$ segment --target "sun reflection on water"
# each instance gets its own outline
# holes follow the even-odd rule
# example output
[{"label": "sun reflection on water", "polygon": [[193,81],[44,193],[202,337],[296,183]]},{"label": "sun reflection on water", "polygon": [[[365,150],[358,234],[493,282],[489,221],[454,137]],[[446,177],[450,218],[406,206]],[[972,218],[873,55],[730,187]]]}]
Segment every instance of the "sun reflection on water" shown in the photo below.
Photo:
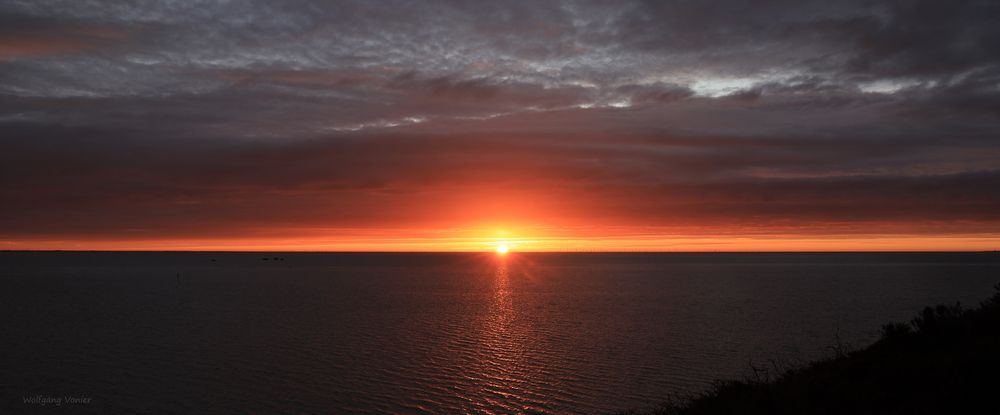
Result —
[{"label": "sun reflection on water", "polygon": [[479,340],[480,358],[476,364],[475,375],[479,380],[479,392],[476,400],[479,409],[492,413],[513,413],[538,410],[530,397],[529,386],[532,382],[527,353],[529,347],[530,329],[518,316],[510,261],[510,257],[498,256],[492,278],[491,296]]}]

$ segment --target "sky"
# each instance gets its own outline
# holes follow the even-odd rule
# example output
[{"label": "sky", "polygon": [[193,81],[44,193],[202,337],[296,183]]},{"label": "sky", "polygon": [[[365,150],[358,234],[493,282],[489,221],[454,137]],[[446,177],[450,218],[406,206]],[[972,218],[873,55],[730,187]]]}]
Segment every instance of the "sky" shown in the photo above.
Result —
[{"label": "sky", "polygon": [[261,0],[181,1],[4,0],[0,12],[0,249],[481,250],[502,242],[517,250],[791,251],[800,250],[1000,250],[1000,3],[993,1],[392,1]]}]

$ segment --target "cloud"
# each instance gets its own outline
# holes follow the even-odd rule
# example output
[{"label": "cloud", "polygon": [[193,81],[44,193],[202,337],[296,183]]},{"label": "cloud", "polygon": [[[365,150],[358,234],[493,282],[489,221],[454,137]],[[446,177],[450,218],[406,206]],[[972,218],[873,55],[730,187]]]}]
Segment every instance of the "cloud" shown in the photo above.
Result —
[{"label": "cloud", "polygon": [[49,56],[83,52],[114,44],[126,40],[130,34],[115,27],[96,24],[48,20],[36,18],[16,18],[12,16],[0,15],[0,62],[19,59],[43,58]]},{"label": "cloud", "polygon": [[393,226],[410,221],[446,226],[500,217],[582,223],[594,218],[633,225],[735,226],[758,232],[772,227],[859,232],[877,222],[935,223],[934,229],[996,230],[1000,76],[998,5],[988,1],[838,2],[802,1],[644,2],[511,2],[480,4],[447,1],[133,2],[17,0],[0,4],[0,128],[3,235],[138,232],[212,233],[321,223]]},{"label": "cloud", "polygon": [[[591,223],[598,216],[603,223],[640,226],[737,227],[751,233],[789,224],[815,232],[856,224],[855,232],[904,223],[916,232],[940,221],[967,232],[995,231],[1000,204],[1000,174],[995,170],[968,171],[939,165],[968,163],[982,147],[948,153],[929,154],[941,143],[928,142],[903,150],[889,142],[847,143],[836,140],[757,138],[578,136],[574,137],[366,134],[288,141],[158,137],[131,131],[51,127],[11,122],[3,131],[22,140],[7,144],[2,161],[4,234],[9,237],[36,233],[63,236],[139,232],[176,235],[236,234],[286,228],[332,227],[439,226],[471,226],[490,219],[572,225]],[[995,153],[979,156],[985,168],[996,157]]]}]

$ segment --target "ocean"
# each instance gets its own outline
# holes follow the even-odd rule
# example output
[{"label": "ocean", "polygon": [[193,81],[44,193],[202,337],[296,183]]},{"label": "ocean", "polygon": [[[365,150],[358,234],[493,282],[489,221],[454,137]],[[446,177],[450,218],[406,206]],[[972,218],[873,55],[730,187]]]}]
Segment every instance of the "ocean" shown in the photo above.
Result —
[{"label": "ocean", "polygon": [[42,412],[107,413],[602,413],[649,408],[669,398],[704,391],[714,380],[748,376],[753,368],[773,371],[831,355],[837,348],[862,347],[876,340],[882,323],[910,320],[925,305],[961,303],[971,307],[991,295],[1000,279],[1000,253],[513,253],[506,255],[467,253],[206,253],[0,252],[0,317],[2,324],[0,359],[0,413]]}]

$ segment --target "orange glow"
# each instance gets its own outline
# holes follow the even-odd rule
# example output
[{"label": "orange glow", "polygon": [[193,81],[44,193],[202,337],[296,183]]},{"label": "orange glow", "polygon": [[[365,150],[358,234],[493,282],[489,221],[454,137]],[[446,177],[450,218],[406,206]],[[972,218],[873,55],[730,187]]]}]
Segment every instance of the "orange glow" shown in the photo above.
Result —
[{"label": "orange glow", "polygon": [[163,238],[137,239],[42,238],[0,241],[0,250],[179,250],[202,251],[315,251],[484,252],[494,251],[499,255],[515,247],[518,252],[588,252],[599,251],[702,252],[825,251],[993,251],[1000,248],[1000,234],[989,233],[945,235],[895,234],[806,234],[784,233],[767,234],[753,233],[747,234],[718,232],[714,234],[676,233],[668,229],[630,228],[580,228],[509,227],[509,231],[486,231],[481,228],[434,230],[410,229],[379,230],[357,229],[325,229],[313,232],[298,230],[282,234],[232,238]]},{"label": "orange glow", "polygon": [[509,247],[505,244],[500,244],[496,246],[496,252],[501,255],[504,255],[508,253],[509,249]]}]

